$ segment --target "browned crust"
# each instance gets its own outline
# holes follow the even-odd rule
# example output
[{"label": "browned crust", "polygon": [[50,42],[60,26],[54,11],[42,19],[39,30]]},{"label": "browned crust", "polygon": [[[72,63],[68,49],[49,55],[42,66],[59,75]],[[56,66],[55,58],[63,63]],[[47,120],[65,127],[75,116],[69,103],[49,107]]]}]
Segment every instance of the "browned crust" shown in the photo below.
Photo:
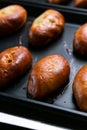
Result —
[{"label": "browned crust", "polygon": [[48,3],[57,4],[64,3],[68,1],[69,0],[48,0]]},{"label": "browned crust", "polygon": [[73,41],[73,48],[76,53],[83,55],[87,55],[87,23],[86,23],[82,25],[76,30]]},{"label": "browned crust", "polygon": [[27,18],[27,11],[24,9],[25,8],[20,5],[10,5],[1,9],[0,10],[0,36],[5,36],[17,30],[23,26],[26,22]]},{"label": "browned crust", "polygon": [[43,58],[35,64],[31,71],[28,84],[28,94],[31,95],[32,98],[41,99],[48,95],[49,94],[53,93],[56,90],[62,86],[68,78],[69,76],[70,71],[70,67],[68,62],[63,56],[59,55],[49,55],[51,56],[47,56]]},{"label": "browned crust", "polygon": [[76,101],[77,104],[80,110],[85,111],[87,112],[87,65],[82,66],[81,68],[77,73],[74,79],[72,87],[73,91]]},{"label": "browned crust", "polygon": [[6,86],[11,83],[12,83],[12,81],[18,78],[25,73],[28,68],[30,67],[32,60],[32,56],[28,49],[26,47],[22,46],[18,46],[10,48],[9,48],[5,50],[0,53],[0,87]]},{"label": "browned crust", "polygon": [[87,0],[75,0],[75,5],[76,7],[85,8],[87,7]]},{"label": "browned crust", "polygon": [[29,39],[30,44],[36,47],[47,45],[51,40],[59,36],[59,35],[62,31],[64,27],[65,21],[64,16],[59,12],[55,10],[50,9],[48,10],[47,10],[43,13],[37,18],[35,19],[30,29],[29,30],[29,35],[28,33]]}]

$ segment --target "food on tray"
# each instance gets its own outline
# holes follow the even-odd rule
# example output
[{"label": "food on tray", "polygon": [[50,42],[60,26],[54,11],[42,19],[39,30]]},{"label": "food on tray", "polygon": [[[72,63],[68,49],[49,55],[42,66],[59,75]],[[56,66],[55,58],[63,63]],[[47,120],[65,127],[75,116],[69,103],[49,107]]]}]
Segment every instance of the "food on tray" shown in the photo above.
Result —
[{"label": "food on tray", "polygon": [[43,58],[34,65],[30,73],[29,78],[27,89],[28,94],[31,98],[40,99],[41,99],[49,95],[50,94],[51,94],[63,85],[69,77],[70,71],[70,66],[68,62],[64,56],[56,54],[52,55],[50,55]]},{"label": "food on tray", "polygon": [[25,8],[20,5],[10,5],[5,7],[1,9],[0,10],[0,36],[5,36],[12,33],[13,32],[17,30],[23,26],[26,22],[27,18],[27,11],[24,9]]},{"label": "food on tray", "polygon": [[87,112],[87,65],[84,65],[84,67],[83,65],[77,73],[74,79],[72,89],[73,87],[73,91],[76,102],[80,110],[85,111]]},{"label": "food on tray", "polygon": [[87,0],[75,0],[75,5],[76,7],[80,7],[81,8],[82,7],[83,8],[87,7]]},{"label": "food on tray", "polygon": [[65,22],[64,16],[58,11],[57,10],[49,9],[47,10],[34,20],[32,25],[30,29],[29,30],[28,37],[29,35],[29,40],[30,44],[36,47],[39,47],[47,45],[50,41],[59,36],[59,35],[63,30]]},{"label": "food on tray", "polygon": [[8,85],[9,84],[14,80],[19,78],[19,76],[22,76],[30,66],[30,65],[32,61],[32,56],[30,52],[26,47],[22,46],[17,46],[15,47],[9,48],[5,50],[0,53],[0,88],[3,88],[3,86],[7,87]]},{"label": "food on tray", "polygon": [[67,2],[69,0],[48,0],[48,3],[56,4],[63,3]]},{"label": "food on tray", "polygon": [[87,23],[86,23],[82,25],[76,30],[74,37],[73,44],[73,50],[77,53],[83,55],[87,55]]}]

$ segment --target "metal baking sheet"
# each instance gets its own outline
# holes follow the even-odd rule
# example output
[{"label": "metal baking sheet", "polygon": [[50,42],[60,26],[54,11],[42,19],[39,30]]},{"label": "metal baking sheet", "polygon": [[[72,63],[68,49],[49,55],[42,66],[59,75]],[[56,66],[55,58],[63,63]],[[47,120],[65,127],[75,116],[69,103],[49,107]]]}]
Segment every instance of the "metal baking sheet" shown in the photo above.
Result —
[{"label": "metal baking sheet", "polygon": [[[7,48],[15,46],[20,44],[20,43],[25,46],[31,51],[33,58],[33,65],[38,61],[45,56],[52,54],[60,54],[65,56],[68,61],[69,61],[71,70],[70,73],[69,80],[65,86],[60,91],[56,92],[55,93],[44,100],[40,101],[38,100],[30,99],[27,95],[26,87],[27,87],[28,78],[29,72],[30,70],[27,71],[25,75],[18,80],[9,87],[8,88],[1,91],[0,92],[0,110],[2,111],[6,111],[6,112],[28,117],[31,118],[43,120],[50,122],[50,121],[55,124],[58,125],[59,121],[61,121],[60,124],[72,119],[74,121],[70,121],[72,122],[77,121],[82,122],[86,122],[87,124],[87,113],[80,111],[77,107],[73,97],[72,86],[73,80],[76,73],[79,69],[82,66],[87,63],[87,59],[74,55],[72,46],[74,33],[80,25],[84,24],[87,20],[87,13],[79,12],[74,11],[76,10],[71,10],[69,9],[65,10],[65,8],[61,7],[59,8],[55,6],[49,5],[51,6],[46,5],[44,6],[41,4],[32,4],[32,2],[28,2],[12,1],[8,0],[10,1],[0,1],[0,8],[1,8],[14,3],[23,5],[26,9],[28,13],[28,17],[26,25],[22,28],[14,33],[4,38],[0,38],[0,52],[6,49]],[[53,43],[48,46],[44,48],[41,48],[41,50],[37,50],[31,47],[28,38],[27,34],[29,29],[32,24],[33,20],[37,17],[47,9],[51,9],[51,8],[55,9],[59,11],[64,15],[65,19],[65,26],[63,32],[60,37],[56,39]],[[79,125],[79,126],[84,124],[80,123]],[[72,124],[66,124],[70,126]],[[63,121],[61,117],[63,117]]]}]

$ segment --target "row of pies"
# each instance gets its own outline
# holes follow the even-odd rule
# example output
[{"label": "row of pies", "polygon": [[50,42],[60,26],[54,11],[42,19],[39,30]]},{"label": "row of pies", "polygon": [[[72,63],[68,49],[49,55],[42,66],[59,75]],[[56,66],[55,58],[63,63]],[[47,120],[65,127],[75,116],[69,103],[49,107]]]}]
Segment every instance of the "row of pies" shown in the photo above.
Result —
[{"label": "row of pies", "polygon": [[[87,6],[87,0],[73,0],[74,2],[75,7],[84,8],[86,8]],[[70,0],[46,0],[49,2],[47,3],[57,4],[66,3],[72,1]]]},{"label": "row of pies", "polygon": [[[39,16],[33,21],[32,25],[29,29],[28,34],[29,42],[32,46],[37,48],[40,47],[46,46],[48,44],[54,39],[60,36],[60,35],[63,31],[65,23],[65,19],[63,15],[59,11],[51,9],[48,9]],[[25,8],[19,5],[10,5],[10,6],[3,8],[0,11],[0,37],[3,37],[12,33],[16,31],[20,28],[26,24],[27,18],[27,12]],[[85,23],[85,24],[79,27],[76,31],[74,36],[73,37],[73,50],[78,53],[83,55],[87,55],[87,46],[86,42],[87,38],[87,23]]]}]

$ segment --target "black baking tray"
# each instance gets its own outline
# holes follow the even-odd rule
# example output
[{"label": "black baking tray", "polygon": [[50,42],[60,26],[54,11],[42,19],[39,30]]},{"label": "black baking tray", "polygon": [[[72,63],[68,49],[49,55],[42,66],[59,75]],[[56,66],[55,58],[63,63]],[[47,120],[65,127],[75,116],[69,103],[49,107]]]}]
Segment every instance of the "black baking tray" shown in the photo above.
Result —
[{"label": "black baking tray", "polygon": [[[52,54],[60,54],[65,56],[68,61],[69,61],[71,70],[70,72],[69,81],[64,85],[62,90],[60,90],[47,98],[46,99],[41,101],[39,100],[30,99],[27,95],[26,89],[30,70],[27,71],[25,75],[18,80],[9,87],[7,89],[0,91],[0,111],[10,113],[29,118],[31,118],[46,122],[55,124],[56,125],[66,125],[69,127],[73,128],[78,127],[78,124],[76,127],[75,123],[79,123],[79,129],[82,128],[80,127],[86,128],[87,120],[87,113],[85,112],[80,111],[77,107],[73,96],[72,87],[73,80],[76,73],[79,69],[79,68],[85,64],[87,64],[87,59],[77,56],[73,53],[72,42],[73,44],[73,37],[75,32],[80,25],[84,24],[87,20],[87,13],[80,12],[73,9],[66,9],[62,7],[58,7],[50,5],[51,6],[47,5],[43,6],[43,4],[32,4],[32,2],[27,1],[25,2],[16,0],[14,1],[11,0],[7,1],[8,0],[4,1],[0,0],[0,8],[4,7],[11,4],[19,4],[25,7],[28,13],[28,17],[26,25],[22,28],[14,33],[4,38],[0,38],[0,52],[6,49],[7,48],[15,46],[20,44],[20,42],[25,46],[31,51],[33,57],[33,61],[32,66],[38,61],[45,56]],[[30,46],[27,34],[33,20],[46,10],[47,9],[55,9],[59,11],[64,15],[65,19],[65,26],[63,32],[60,37],[55,40],[49,45],[44,48],[39,49],[41,50],[36,50],[36,49]]]}]

